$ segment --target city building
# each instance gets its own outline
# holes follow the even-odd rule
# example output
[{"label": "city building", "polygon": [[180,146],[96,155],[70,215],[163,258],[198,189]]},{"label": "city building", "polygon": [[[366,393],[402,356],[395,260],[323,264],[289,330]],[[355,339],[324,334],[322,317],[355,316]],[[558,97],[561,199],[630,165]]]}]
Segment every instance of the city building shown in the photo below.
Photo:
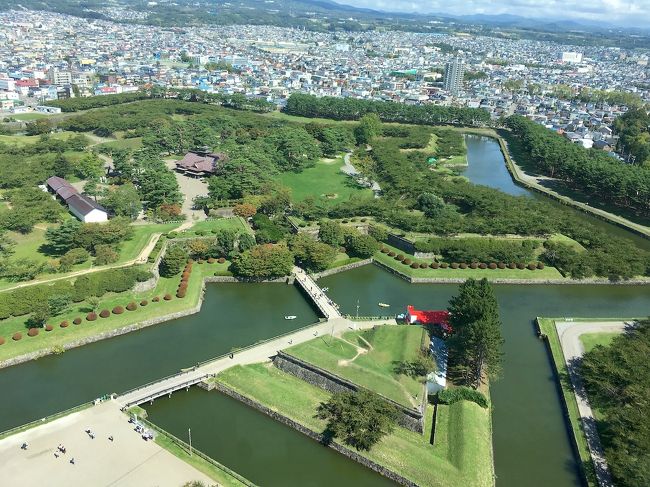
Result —
[{"label": "city building", "polygon": [[51,83],[58,86],[70,85],[72,82],[72,75],[70,71],[66,71],[57,69],[52,67],[49,74]]},{"label": "city building", "polygon": [[461,58],[457,57],[446,63],[444,82],[444,89],[454,95],[458,95],[462,89],[465,67],[464,62]]}]

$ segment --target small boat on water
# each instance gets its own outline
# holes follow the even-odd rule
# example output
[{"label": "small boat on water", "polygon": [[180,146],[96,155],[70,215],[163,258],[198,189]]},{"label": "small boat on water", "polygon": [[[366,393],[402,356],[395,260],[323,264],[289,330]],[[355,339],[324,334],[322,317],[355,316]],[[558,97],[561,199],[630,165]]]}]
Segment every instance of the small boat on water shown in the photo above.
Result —
[{"label": "small boat on water", "polygon": [[297,318],[297,316],[293,315],[287,315],[286,317],[285,315],[285,320],[293,320]]},{"label": "small boat on water", "polygon": [[390,307],[390,304],[388,304],[380,302],[379,304],[378,302],[378,306],[383,307]]}]

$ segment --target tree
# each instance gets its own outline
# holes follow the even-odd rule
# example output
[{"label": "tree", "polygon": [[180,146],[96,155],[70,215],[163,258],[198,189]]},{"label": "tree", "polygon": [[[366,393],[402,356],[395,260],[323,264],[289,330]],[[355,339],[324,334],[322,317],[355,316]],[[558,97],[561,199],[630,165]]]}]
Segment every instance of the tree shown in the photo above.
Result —
[{"label": "tree", "polygon": [[181,272],[181,271],[187,262],[188,256],[187,252],[179,245],[172,245],[167,250],[164,256],[161,260],[159,268],[160,275],[164,277],[171,277],[176,275]]},{"label": "tree", "polygon": [[0,268],[0,276],[12,282],[20,282],[32,280],[44,269],[44,263],[25,258],[21,258],[3,262],[5,263]]},{"label": "tree", "polygon": [[103,206],[111,211],[117,216],[125,216],[135,220],[142,209],[142,205],[138,191],[132,183],[127,183],[116,187],[111,188],[101,202]]},{"label": "tree", "polygon": [[82,179],[97,179],[104,175],[104,162],[95,154],[91,152],[88,152],[78,160],[74,165],[74,171],[77,176]]},{"label": "tree", "polygon": [[35,304],[31,314],[26,323],[27,328],[42,328],[45,324],[52,314],[48,305],[47,302],[39,302]]},{"label": "tree", "polygon": [[338,247],[344,243],[344,236],[343,227],[337,222],[328,220],[320,221],[319,232],[318,236],[321,241],[330,245]]},{"label": "tree", "polygon": [[256,242],[255,237],[249,233],[246,232],[239,235],[238,242],[238,248],[240,252],[248,250],[255,246]]},{"label": "tree", "polygon": [[45,240],[49,249],[56,254],[62,254],[75,247],[75,239],[81,228],[82,224],[80,221],[75,218],[69,218],[57,227],[49,227],[45,232]]},{"label": "tree", "polygon": [[73,248],[68,251],[60,258],[59,263],[60,261],[59,271],[63,272],[67,272],[71,270],[74,265],[82,263],[88,260],[90,256],[87,250],[82,248]]},{"label": "tree", "polygon": [[155,209],[164,204],[174,204],[181,203],[183,199],[176,178],[173,173],[169,171],[162,160],[158,156],[142,155],[140,174],[138,176],[138,187],[140,191],[142,201],[146,203],[147,208]]},{"label": "tree", "polygon": [[501,334],[501,324],[498,312],[498,306],[494,292],[486,278],[479,281],[469,279],[459,286],[459,294],[451,298],[449,306],[450,320],[454,333],[448,341],[450,350],[450,361],[455,372],[463,384],[478,388],[485,375],[496,378],[500,370],[501,348],[503,341]]},{"label": "tree", "polygon": [[369,235],[358,234],[356,235],[351,235],[346,238],[346,247],[349,253],[355,256],[363,258],[368,258],[375,254],[379,249],[379,244],[376,239]]},{"label": "tree", "polygon": [[111,245],[103,244],[95,246],[95,258],[94,265],[105,265],[119,261],[119,255]]},{"label": "tree", "polygon": [[26,124],[26,134],[31,136],[36,135],[48,134],[52,131],[52,127],[51,122],[47,119],[39,119]]},{"label": "tree", "polygon": [[395,407],[384,400],[376,394],[366,390],[354,392],[342,392],[334,393],[327,402],[320,403],[317,410],[317,417],[328,422],[324,434],[326,438],[338,438],[347,444],[359,450],[368,451],[385,436],[394,430],[398,412]]},{"label": "tree", "polygon": [[249,203],[241,203],[233,207],[233,214],[242,218],[247,219],[255,215],[258,209],[253,205]]},{"label": "tree", "polygon": [[300,233],[289,240],[289,247],[293,253],[296,260],[299,264],[314,272],[319,272],[325,270],[330,266],[336,257],[337,253],[336,249],[324,243],[316,241],[308,235],[304,233]]},{"label": "tree", "polygon": [[232,263],[232,269],[234,274],[245,277],[258,278],[272,278],[286,276],[290,273],[294,263],[293,255],[288,248],[282,245],[265,244],[258,245],[235,256]]},{"label": "tree", "polygon": [[313,166],[322,154],[319,146],[315,139],[302,127],[294,127],[286,126],[281,129],[276,131],[270,140],[275,146],[280,156],[277,161],[278,167],[285,171],[291,171],[300,172],[305,168]]},{"label": "tree", "polygon": [[57,316],[65,312],[71,304],[72,300],[70,295],[64,295],[60,294],[51,296],[47,300],[47,306],[49,310],[50,316]]},{"label": "tree", "polygon": [[5,230],[0,229],[0,258],[4,258],[8,257],[14,253],[16,242],[9,238]]},{"label": "tree", "polygon": [[54,160],[53,167],[54,174],[59,177],[64,178],[73,173],[74,169],[73,165],[70,161],[65,155],[61,154],[57,154]]},{"label": "tree", "polygon": [[609,346],[600,345],[585,353],[579,366],[591,404],[603,414],[603,428],[599,423],[600,436],[604,447],[608,465],[611,470],[616,486],[633,487],[650,484],[650,425],[647,419],[650,415],[650,396],[647,391],[650,380],[650,363],[647,358],[650,347],[650,318],[638,322],[624,333],[614,338]]},{"label": "tree", "polygon": [[382,128],[382,124],[378,114],[371,113],[363,116],[360,120],[358,125],[355,129],[354,132],[356,140],[359,145],[364,144],[368,144],[375,137],[381,134]]},{"label": "tree", "polygon": [[419,195],[417,200],[418,204],[420,210],[424,212],[426,216],[430,218],[434,218],[438,216],[444,208],[445,204],[443,200],[438,196],[432,193],[425,192]]}]

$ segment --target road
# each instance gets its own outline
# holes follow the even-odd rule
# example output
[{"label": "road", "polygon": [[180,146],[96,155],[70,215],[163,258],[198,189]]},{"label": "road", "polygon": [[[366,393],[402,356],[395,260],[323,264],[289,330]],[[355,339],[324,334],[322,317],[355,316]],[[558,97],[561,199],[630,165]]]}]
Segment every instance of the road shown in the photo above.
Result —
[{"label": "road", "polygon": [[585,388],[575,364],[583,355],[585,351],[580,339],[581,335],[589,333],[614,332],[623,332],[628,324],[624,322],[584,322],[556,321],[556,329],[560,340],[562,351],[574,391],[580,417],[600,487],[614,487],[597,430],[596,421],[587,397]]}]

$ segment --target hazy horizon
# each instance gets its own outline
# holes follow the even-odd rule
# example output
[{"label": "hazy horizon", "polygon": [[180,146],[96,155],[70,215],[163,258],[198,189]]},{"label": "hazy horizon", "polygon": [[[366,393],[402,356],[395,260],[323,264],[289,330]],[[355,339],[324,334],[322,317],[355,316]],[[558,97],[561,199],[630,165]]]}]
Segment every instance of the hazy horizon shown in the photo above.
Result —
[{"label": "hazy horizon", "polygon": [[541,2],[534,0],[494,0],[488,3],[480,0],[467,0],[463,2],[455,3],[439,0],[333,0],[339,3],[364,8],[368,8],[388,12],[397,12],[431,14],[443,14],[456,16],[480,14],[485,15],[514,15],[531,19],[552,21],[563,20],[579,21],[591,23],[601,22],[605,25],[613,25],[633,27],[647,27],[650,22],[650,0],[594,0],[588,4],[574,0],[548,0]]}]

